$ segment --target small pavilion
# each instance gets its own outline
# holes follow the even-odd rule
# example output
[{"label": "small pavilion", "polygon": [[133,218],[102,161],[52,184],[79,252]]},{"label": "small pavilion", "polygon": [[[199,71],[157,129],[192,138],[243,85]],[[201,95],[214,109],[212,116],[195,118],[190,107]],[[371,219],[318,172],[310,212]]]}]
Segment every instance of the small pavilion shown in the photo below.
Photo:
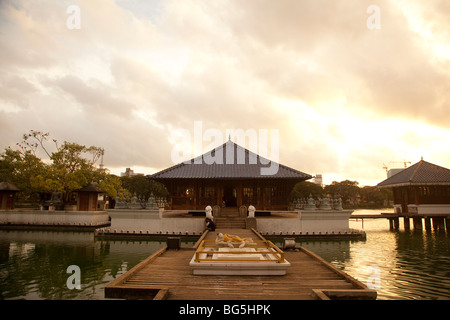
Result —
[{"label": "small pavilion", "polygon": [[[211,151],[185,162],[173,166],[149,176],[147,178],[163,183],[169,192],[169,209],[202,210],[208,205],[212,206],[216,205],[230,207],[236,207],[253,205],[257,210],[287,210],[289,206],[289,196],[295,184],[313,178],[310,175],[266,159],[229,140],[227,142]],[[264,171],[270,168],[278,168],[270,174],[265,174]]]},{"label": "small pavilion", "polygon": [[15,197],[16,193],[20,191],[16,186],[10,183],[6,182],[1,182],[0,185],[0,210],[13,210],[14,208]]},{"label": "small pavilion", "polygon": [[98,195],[102,193],[104,193],[104,191],[92,183],[91,183],[86,186],[80,189],[74,191],[78,193],[78,199],[77,203],[78,211],[97,211],[98,199]]},{"label": "small pavilion", "polygon": [[416,218],[433,218],[434,224],[442,227],[445,220],[447,224],[450,218],[450,169],[449,169],[421,160],[415,164],[399,172],[378,184],[379,188],[392,188],[394,201],[394,209],[397,214],[401,216]]},{"label": "small pavilion", "polygon": [[417,163],[403,170],[389,178],[379,183],[377,187],[384,188],[389,187],[393,189],[394,204],[400,213],[407,213],[411,211],[411,207],[414,208],[421,205],[448,205],[450,215],[450,170],[445,168],[422,160]]}]

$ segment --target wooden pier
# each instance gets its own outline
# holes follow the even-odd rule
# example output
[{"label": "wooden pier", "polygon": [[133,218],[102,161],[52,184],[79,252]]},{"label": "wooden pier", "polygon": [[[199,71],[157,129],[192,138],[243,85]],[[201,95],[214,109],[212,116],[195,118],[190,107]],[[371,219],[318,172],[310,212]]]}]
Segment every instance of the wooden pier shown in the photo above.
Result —
[{"label": "wooden pier", "polygon": [[422,230],[424,223],[426,231],[431,229],[443,231],[447,230],[448,233],[450,229],[450,216],[446,215],[424,215],[410,214],[388,213],[383,213],[379,214],[352,214],[349,219],[361,220],[363,224],[364,219],[385,219],[389,220],[389,226],[391,230],[398,230],[400,226],[400,218],[402,218],[404,223],[404,228],[409,231],[411,224],[412,219],[412,224],[415,230]]},{"label": "wooden pier", "polygon": [[291,265],[284,276],[222,275],[194,275],[188,263],[193,256],[198,245],[205,239],[213,240],[218,232],[233,234],[243,238],[251,238],[256,240],[264,238],[253,229],[216,229],[216,232],[204,233],[194,247],[187,248],[171,249],[164,247],[106,286],[105,291],[105,298],[133,299],[205,300],[278,300],[349,299],[376,299],[377,294],[375,290],[368,289],[364,284],[336,268],[312,252],[304,248],[297,247],[293,250],[285,250],[285,259],[289,261]]}]

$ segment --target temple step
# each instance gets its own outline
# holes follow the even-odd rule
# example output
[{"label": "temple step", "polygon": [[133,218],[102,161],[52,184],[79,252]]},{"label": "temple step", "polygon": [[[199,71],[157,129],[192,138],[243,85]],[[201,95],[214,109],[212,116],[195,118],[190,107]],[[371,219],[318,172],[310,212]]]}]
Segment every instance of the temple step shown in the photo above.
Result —
[{"label": "temple step", "polygon": [[246,219],[244,218],[235,218],[219,217],[214,219],[216,226],[216,228],[222,228],[241,229],[245,229],[246,227]]},{"label": "temple step", "polygon": [[241,216],[238,208],[234,207],[224,207],[226,208],[221,208],[220,213],[220,217],[238,218],[241,218]]},{"label": "temple step", "polygon": [[225,228],[240,229],[244,229],[246,226],[246,220],[245,218],[233,217],[225,217],[221,216],[214,219],[216,226],[216,228]]},{"label": "temple step", "polygon": [[223,217],[239,217],[239,209],[236,207],[225,207],[220,209],[220,216]]},{"label": "temple step", "polygon": [[246,218],[242,217],[240,217],[239,210],[237,207],[223,207],[225,208],[221,208],[219,217],[215,217],[214,220],[217,228],[245,229],[246,227]]}]

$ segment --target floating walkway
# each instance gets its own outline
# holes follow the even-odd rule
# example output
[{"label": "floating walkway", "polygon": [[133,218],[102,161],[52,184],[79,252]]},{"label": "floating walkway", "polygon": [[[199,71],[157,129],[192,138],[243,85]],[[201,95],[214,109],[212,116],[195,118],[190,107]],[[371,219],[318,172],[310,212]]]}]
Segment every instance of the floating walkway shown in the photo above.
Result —
[{"label": "floating walkway", "polygon": [[376,299],[377,294],[376,290],[369,290],[364,284],[336,268],[307,249],[299,247],[284,251],[284,258],[291,264],[284,275],[194,275],[193,271],[189,264],[195,254],[197,247],[205,240],[214,240],[218,232],[236,235],[242,238],[248,238],[266,240],[253,229],[216,229],[216,232],[205,232],[194,247],[186,248],[172,249],[170,243],[166,247],[161,249],[106,286],[105,291],[105,298],[131,299],[206,300],[308,300],[321,299],[325,300],[334,299]]}]

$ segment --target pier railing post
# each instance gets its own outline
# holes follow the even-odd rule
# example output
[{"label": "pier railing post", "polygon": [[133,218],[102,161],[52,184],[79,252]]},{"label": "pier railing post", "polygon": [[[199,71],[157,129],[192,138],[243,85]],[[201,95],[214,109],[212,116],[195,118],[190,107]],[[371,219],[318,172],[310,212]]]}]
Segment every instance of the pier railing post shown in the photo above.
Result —
[{"label": "pier railing post", "polygon": [[391,218],[387,219],[389,220],[389,226],[390,230],[393,230],[394,228],[393,219]]},{"label": "pier railing post", "polygon": [[430,217],[426,217],[424,218],[425,222],[425,229],[427,230],[431,230],[431,219]]},{"label": "pier railing post", "polygon": [[421,230],[422,230],[422,218],[420,217],[417,217],[413,218],[413,221],[414,229]]},{"label": "pier railing post", "polygon": [[394,229],[396,230],[400,229],[399,228],[400,221],[399,223],[399,218],[397,217],[398,218],[393,218],[394,225]]},{"label": "pier railing post", "polygon": [[410,228],[410,218],[406,216],[404,218],[404,226],[405,230],[409,230]]}]

